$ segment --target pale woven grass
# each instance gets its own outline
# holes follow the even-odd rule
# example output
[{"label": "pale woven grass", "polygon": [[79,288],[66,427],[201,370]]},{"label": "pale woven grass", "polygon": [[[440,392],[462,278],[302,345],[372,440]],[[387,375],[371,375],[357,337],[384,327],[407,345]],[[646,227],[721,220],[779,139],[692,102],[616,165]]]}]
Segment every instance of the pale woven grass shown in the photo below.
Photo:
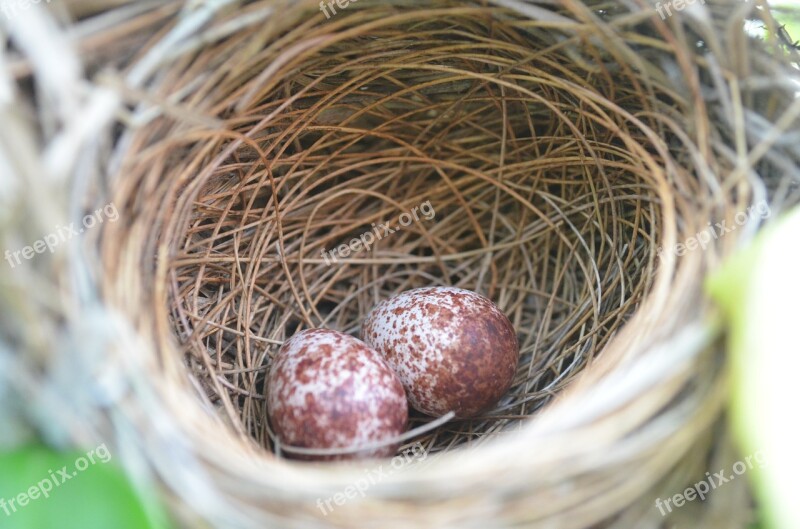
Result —
[{"label": "pale woven grass", "polygon": [[[175,515],[191,527],[199,516],[217,527],[601,527],[743,527],[751,511],[743,480],[663,519],[652,502],[682,490],[733,456],[724,426],[725,366],[712,311],[702,291],[703,275],[760,228],[756,216],[709,247],[676,259],[667,249],[765,199],[774,213],[798,201],[799,152],[792,52],[779,39],[756,42],[741,29],[745,18],[761,18],[773,36],[780,33],[767,12],[733,2],[710,2],[661,21],[653,9],[620,2],[359,2],[328,21],[314,3],[196,4],[71,2],[57,8],[88,18],[68,25],[79,50],[61,49],[33,22],[11,28],[23,43],[4,68],[34,112],[26,116],[7,108],[4,115],[30,130],[42,130],[43,144],[31,133],[14,140],[4,120],[2,153],[16,178],[35,182],[4,193],[7,201],[29,209],[36,223],[5,217],[6,240],[36,238],[62,215],[112,200],[123,218],[88,235],[83,250],[42,257],[14,279],[23,286],[42,285],[43,296],[26,297],[3,276],[4,327],[0,371],[20,373],[6,380],[20,416],[54,439],[114,438],[119,457],[139,476],[156,477]],[[451,284],[484,292],[507,312],[521,335],[522,357],[514,387],[495,409],[471,421],[450,422],[408,441],[422,443],[430,458],[369,488],[368,495],[323,515],[316,502],[342,492],[365,474],[362,465],[310,465],[284,460],[266,425],[262,384],[271,359],[284,339],[303,327],[328,327],[354,333],[370,306],[397,291],[429,284]],[[437,213],[377,242],[374,248],[329,263],[320,255],[428,201]],[[82,84],[75,70],[46,70],[78,56],[90,65],[92,84]],[[38,163],[14,147],[21,142],[45,156]],[[31,78],[47,97],[29,99]],[[46,44],[55,57],[33,53]]]}]

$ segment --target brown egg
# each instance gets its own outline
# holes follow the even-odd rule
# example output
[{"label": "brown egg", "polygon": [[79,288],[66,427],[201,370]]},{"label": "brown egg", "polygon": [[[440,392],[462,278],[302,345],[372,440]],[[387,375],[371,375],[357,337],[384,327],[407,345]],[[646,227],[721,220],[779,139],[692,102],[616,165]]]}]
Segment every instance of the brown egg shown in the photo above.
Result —
[{"label": "brown egg", "polygon": [[[266,392],[269,418],[272,429],[283,444],[295,447],[320,449],[353,447],[394,438],[405,431],[408,415],[408,403],[401,382],[380,354],[356,338],[336,331],[316,329],[300,332],[284,343],[275,360],[268,376]],[[345,455],[310,457],[304,459],[348,459],[360,457],[389,457],[397,451],[397,445],[392,445]]]},{"label": "brown egg", "polygon": [[519,347],[516,334],[510,321],[488,298],[467,290],[450,287],[428,287],[405,292],[379,304],[369,315],[362,328],[362,339],[383,354],[404,385],[411,405],[419,411],[434,416],[441,416],[452,410],[458,418],[474,416],[496,404],[512,384],[519,358]]}]

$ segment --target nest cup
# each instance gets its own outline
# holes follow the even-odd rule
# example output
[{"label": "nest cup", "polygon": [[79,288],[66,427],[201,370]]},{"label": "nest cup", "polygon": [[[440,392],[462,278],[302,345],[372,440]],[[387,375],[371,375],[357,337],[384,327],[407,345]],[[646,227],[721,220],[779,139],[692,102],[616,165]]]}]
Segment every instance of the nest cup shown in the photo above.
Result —
[{"label": "nest cup", "polygon": [[[185,153],[172,174],[179,174],[196,159],[195,147],[216,155],[192,171],[202,173],[176,195],[175,217],[187,220],[170,240],[170,314],[191,370],[209,398],[238,431],[279,452],[265,423],[264,376],[282,341],[304,328],[331,328],[355,334],[375,303],[405,290],[429,285],[453,285],[483,293],[495,300],[519,330],[522,356],[515,384],[503,401],[477,419],[438,428],[415,440],[437,453],[503,430],[536,411],[563,388],[605,347],[613,333],[630,317],[652,285],[656,262],[654,248],[662,224],[656,180],[658,146],[642,132],[593,101],[613,81],[590,68],[577,72],[562,56],[537,60],[536,51],[546,46],[511,12],[478,6],[433,6],[435,11],[368,5],[336,22],[315,16],[301,22],[233,79],[239,95],[225,115],[225,133],[202,143],[173,134],[154,149]],[[626,88],[618,88],[621,97],[632,99],[626,112],[645,112],[649,103]],[[427,422],[420,416],[411,425]]]},{"label": "nest cup", "polygon": [[[655,499],[683,490],[733,453],[724,425],[725,369],[712,309],[702,291],[703,276],[784,207],[797,203],[800,150],[790,138],[799,113],[791,80],[795,56],[767,11],[734,2],[701,2],[662,18],[654,7],[625,2],[359,2],[252,2],[233,8],[224,4],[104,7],[77,2],[71,5],[76,28],[89,28],[85,53],[99,92],[129,101],[119,126],[82,141],[104,169],[93,178],[120,212],[120,222],[104,224],[88,243],[100,251],[97,266],[73,256],[74,266],[95,272],[90,280],[119,340],[103,362],[121,369],[132,395],[116,414],[99,402],[85,411],[168,491],[173,513],[190,524],[197,515],[220,527],[666,527],[684,522],[696,527],[742,527],[750,515],[745,482],[732,483],[704,502],[665,514],[652,506]],[[509,316],[518,333],[522,354],[513,386],[494,408],[471,420],[435,422],[418,413],[410,421],[421,433],[406,439],[389,472],[361,486],[371,470],[389,462],[311,464],[293,461],[268,428],[264,394],[266,373],[282,342],[301,329],[324,327],[354,334],[374,304],[406,289],[448,284],[487,294]],[[759,18],[768,30],[764,41],[746,35],[744,21]],[[734,230],[713,230],[721,221]]]}]

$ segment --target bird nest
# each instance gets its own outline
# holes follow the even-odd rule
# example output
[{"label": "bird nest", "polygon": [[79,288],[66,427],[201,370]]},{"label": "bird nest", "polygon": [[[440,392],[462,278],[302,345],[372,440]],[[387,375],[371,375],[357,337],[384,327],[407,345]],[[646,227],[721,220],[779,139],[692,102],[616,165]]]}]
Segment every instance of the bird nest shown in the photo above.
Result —
[{"label": "bird nest", "polygon": [[[51,285],[55,300],[29,299],[18,303],[52,305],[44,319],[69,340],[55,350],[71,361],[52,362],[60,377],[84,380],[62,396],[92,428],[54,428],[76,441],[99,435],[115,440],[132,465],[157,480],[177,515],[190,526],[197,515],[218,527],[667,527],[678,522],[706,528],[745,522],[749,510],[744,483],[730,485],[702,504],[663,515],[652,503],[686,487],[732,453],[724,425],[725,361],[711,307],[702,290],[704,275],[755,233],[766,218],[799,200],[793,53],[767,11],[730,0],[665,10],[629,2],[350,1],[325,3],[262,1],[231,7],[226,3],[66,2],[66,32],[46,39],[77,38],[79,51],[58,52],[84,62],[90,84],[67,66],[56,70],[21,36],[7,68],[29,113],[14,119],[41,133],[23,137],[47,157],[20,165],[41,184],[9,195],[47,221],[54,211],[75,216],[110,203],[120,218],[88,231],[77,250],[42,258],[23,279]],[[518,333],[521,355],[513,386],[495,407],[469,420],[438,420],[412,413],[410,434],[384,476],[380,463],[316,463],[289,461],[266,421],[265,378],[281,343],[303,328],[329,328],[356,335],[369,309],[401,290],[447,284],[486,294],[508,315]],[[20,314],[7,323],[16,342],[42,348],[50,338],[30,341],[40,327]],[[9,31],[32,36],[51,15],[36,10],[37,21]],[[42,376],[34,356],[15,360],[31,379]],[[756,39],[743,29],[752,19],[763,22],[766,36]]]}]

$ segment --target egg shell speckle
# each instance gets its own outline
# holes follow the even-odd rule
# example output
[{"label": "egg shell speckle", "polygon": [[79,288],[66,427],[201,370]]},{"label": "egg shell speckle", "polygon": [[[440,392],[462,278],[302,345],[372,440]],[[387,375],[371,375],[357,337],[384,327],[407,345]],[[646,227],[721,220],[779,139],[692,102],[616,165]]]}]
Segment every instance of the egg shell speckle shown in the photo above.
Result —
[{"label": "egg shell speckle", "polygon": [[[300,332],[284,343],[275,360],[269,374],[266,389],[270,423],[280,440],[287,445],[306,448],[343,448],[390,439],[404,432],[408,417],[408,404],[402,384],[381,355],[358,339],[336,331],[313,329]],[[353,454],[306,457],[302,459],[330,460],[360,457],[388,457],[396,452],[397,446],[392,445]]]},{"label": "egg shell speckle", "polygon": [[508,319],[491,300],[474,292],[453,287],[429,287],[404,292],[377,305],[369,315],[362,326],[362,339],[382,354],[403,383],[411,405],[419,411],[434,416],[441,416],[453,410],[457,417],[471,417],[495,405],[511,386],[519,359],[519,344],[512,325]]}]

